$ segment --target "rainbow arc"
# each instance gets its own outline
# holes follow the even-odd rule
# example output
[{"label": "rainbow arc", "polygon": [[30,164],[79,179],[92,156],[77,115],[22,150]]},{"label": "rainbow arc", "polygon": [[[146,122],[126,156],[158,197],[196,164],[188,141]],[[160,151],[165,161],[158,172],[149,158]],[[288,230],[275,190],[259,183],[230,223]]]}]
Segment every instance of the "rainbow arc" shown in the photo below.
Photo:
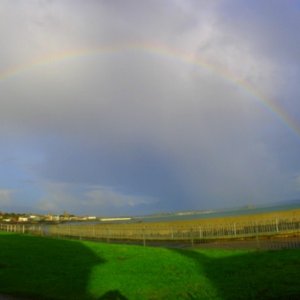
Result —
[{"label": "rainbow arc", "polygon": [[26,63],[13,66],[0,72],[0,82],[12,78],[37,67],[49,65],[71,59],[77,59],[81,57],[114,53],[119,53],[130,50],[136,50],[147,53],[154,54],[164,57],[171,57],[184,63],[196,66],[196,67],[207,70],[213,73],[227,81],[239,87],[273,114],[284,124],[300,137],[300,127],[296,121],[280,106],[257,90],[247,81],[236,76],[227,70],[213,65],[204,60],[189,53],[186,53],[176,49],[154,43],[150,44],[142,43],[133,43],[131,44],[127,44],[89,48],[76,49],[54,53],[41,57]]}]

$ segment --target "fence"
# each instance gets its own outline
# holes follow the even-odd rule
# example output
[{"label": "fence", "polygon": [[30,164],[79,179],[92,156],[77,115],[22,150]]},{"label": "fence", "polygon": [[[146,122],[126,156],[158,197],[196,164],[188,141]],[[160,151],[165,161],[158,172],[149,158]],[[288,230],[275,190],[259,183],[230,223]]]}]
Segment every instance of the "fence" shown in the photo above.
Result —
[{"label": "fence", "polygon": [[293,218],[289,219],[278,219],[258,221],[220,224],[207,224],[195,223],[191,225],[187,224],[175,225],[175,221],[172,225],[161,223],[109,224],[96,224],[92,225],[80,224],[39,225],[21,224],[0,224],[0,230],[11,232],[26,233],[59,237],[98,240],[110,242],[116,242],[139,243],[151,245],[162,245],[167,243],[171,245],[195,245],[203,247],[209,247],[214,246],[223,247],[227,245],[234,247],[238,246],[266,248],[300,248],[300,218]]}]

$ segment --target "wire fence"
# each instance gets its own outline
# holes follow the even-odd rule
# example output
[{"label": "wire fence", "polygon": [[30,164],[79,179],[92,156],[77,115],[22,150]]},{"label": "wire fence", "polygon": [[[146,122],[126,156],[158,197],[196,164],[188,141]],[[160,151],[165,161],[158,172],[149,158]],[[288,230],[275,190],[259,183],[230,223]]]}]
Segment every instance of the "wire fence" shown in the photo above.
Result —
[{"label": "wire fence", "polygon": [[10,232],[27,233],[44,236],[49,236],[61,238],[70,238],[105,241],[108,242],[130,243],[148,245],[161,245],[209,247],[215,247],[236,248],[236,247],[276,249],[283,248],[300,248],[300,218],[282,219],[277,218],[270,220],[228,223],[220,224],[202,224],[199,220],[199,223],[175,225],[177,224],[152,223],[110,224],[79,224],[75,223],[52,225],[22,224],[0,224],[0,230]]}]

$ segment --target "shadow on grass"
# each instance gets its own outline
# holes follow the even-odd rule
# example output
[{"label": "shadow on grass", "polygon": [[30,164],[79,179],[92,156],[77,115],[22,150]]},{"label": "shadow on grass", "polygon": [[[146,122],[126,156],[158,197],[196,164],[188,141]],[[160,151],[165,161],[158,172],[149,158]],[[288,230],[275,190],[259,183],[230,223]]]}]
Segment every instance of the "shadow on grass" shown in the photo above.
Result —
[{"label": "shadow on grass", "polygon": [[107,292],[99,298],[97,299],[100,300],[128,300],[128,298],[127,298],[121,294],[118,290],[112,290]]},{"label": "shadow on grass", "polygon": [[29,299],[94,299],[86,290],[91,270],[94,266],[106,262],[97,256],[90,250],[82,244],[74,241],[59,240],[12,234],[0,234],[0,293],[13,295],[23,297]]},{"label": "shadow on grass", "polygon": [[[242,255],[240,251],[235,254],[214,257],[213,249],[211,253],[207,250],[204,252],[196,250],[186,250],[174,249],[172,250],[194,261],[199,268],[199,272],[204,272],[207,277],[215,287],[220,298],[225,300],[242,299],[260,299],[293,300],[300,299],[300,268],[299,251],[297,254],[295,250],[269,251],[252,251]],[[198,299],[196,295],[194,299]]]}]

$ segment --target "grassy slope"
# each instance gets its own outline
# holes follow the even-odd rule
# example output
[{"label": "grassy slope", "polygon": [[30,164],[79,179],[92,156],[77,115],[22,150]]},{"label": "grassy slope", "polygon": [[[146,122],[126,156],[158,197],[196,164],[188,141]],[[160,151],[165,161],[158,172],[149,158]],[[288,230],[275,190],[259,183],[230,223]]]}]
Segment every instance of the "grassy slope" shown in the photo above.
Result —
[{"label": "grassy slope", "polygon": [[[249,214],[233,216],[214,217],[212,218],[208,215],[204,218],[184,220],[180,220],[168,221],[166,220],[158,222],[147,222],[127,224],[121,224],[122,228],[128,228],[132,227],[136,228],[151,227],[185,226],[210,225],[223,225],[227,224],[240,223],[245,223],[254,222],[263,223],[267,221],[275,221],[276,219],[281,220],[290,219],[299,220],[300,216],[300,209],[291,209],[293,210],[281,211],[276,211],[261,213]],[[116,223],[117,224],[108,224],[111,226],[113,225],[117,227],[121,225]]]},{"label": "grassy slope", "polygon": [[120,245],[101,244],[89,242],[59,240],[0,233],[0,292],[27,296],[31,299],[140,299],[273,299],[300,299],[300,250],[289,250],[269,252],[214,250],[181,250]]}]

